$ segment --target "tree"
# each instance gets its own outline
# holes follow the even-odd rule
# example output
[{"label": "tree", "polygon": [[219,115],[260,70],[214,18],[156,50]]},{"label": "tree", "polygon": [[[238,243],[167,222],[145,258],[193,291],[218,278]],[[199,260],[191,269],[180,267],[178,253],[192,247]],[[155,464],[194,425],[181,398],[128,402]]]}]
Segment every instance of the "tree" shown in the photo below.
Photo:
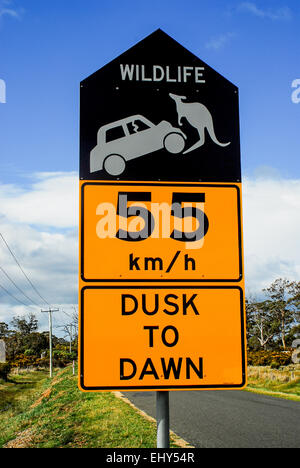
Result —
[{"label": "tree", "polygon": [[34,332],[27,335],[25,335],[23,341],[23,345],[25,349],[24,352],[29,351],[31,351],[31,354],[36,356],[40,356],[42,352],[48,349],[49,347],[49,341],[48,334],[45,334]]},{"label": "tree", "polygon": [[268,304],[270,313],[271,313],[274,321],[278,324],[279,330],[279,334],[281,341],[283,349],[286,350],[286,336],[291,328],[295,322],[295,312],[292,306],[291,299],[295,296],[293,295],[294,289],[294,284],[286,279],[279,278],[272,283],[269,287],[263,290],[269,298]]},{"label": "tree", "polygon": [[274,319],[269,309],[270,308],[269,301],[260,302],[251,298],[246,301],[247,329],[247,335],[248,343],[250,348],[257,348],[257,343],[261,349],[265,349],[270,343],[273,339],[278,333],[279,329],[279,322]]},{"label": "tree", "polygon": [[75,306],[73,306],[74,313],[73,311],[72,316],[72,321],[74,326],[75,332],[73,335],[73,339],[76,341],[77,341],[78,335],[78,324],[79,320],[78,319],[78,312]]},{"label": "tree", "polygon": [[75,336],[76,330],[75,325],[71,323],[72,324],[67,324],[60,326],[56,327],[59,328],[65,333],[64,339],[68,339],[70,347],[70,353],[72,350],[72,346]]},{"label": "tree", "polygon": [[11,322],[11,324],[14,329],[7,340],[7,356],[9,361],[14,360],[17,355],[22,354],[28,349],[36,350],[38,347],[36,343],[37,339],[35,335],[39,334],[35,333],[38,328],[38,321],[34,314],[30,314],[26,317],[14,317]]},{"label": "tree", "polygon": [[296,281],[290,283],[290,289],[289,287],[290,296],[291,296],[288,301],[290,307],[293,308],[295,321],[299,324],[300,320],[300,281],[296,282]]},{"label": "tree", "polygon": [[8,325],[4,322],[0,322],[0,339],[2,339],[6,338],[10,335],[11,331],[9,330]]},{"label": "tree", "polygon": [[18,317],[14,317],[11,323],[14,328],[19,332],[24,335],[28,335],[34,332],[38,329],[38,320],[37,320],[35,315],[31,313],[26,317],[24,318]]}]

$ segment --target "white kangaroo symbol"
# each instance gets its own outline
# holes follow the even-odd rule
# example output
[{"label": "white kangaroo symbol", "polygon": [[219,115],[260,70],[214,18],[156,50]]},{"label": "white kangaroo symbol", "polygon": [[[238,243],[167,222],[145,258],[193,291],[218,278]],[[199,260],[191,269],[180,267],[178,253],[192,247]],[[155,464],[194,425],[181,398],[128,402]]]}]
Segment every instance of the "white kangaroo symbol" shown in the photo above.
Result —
[{"label": "white kangaroo symbol", "polygon": [[178,124],[182,127],[182,118],[185,117],[189,124],[198,130],[199,136],[199,140],[191,147],[182,154],[188,153],[193,150],[202,146],[205,142],[205,130],[206,128],[213,142],[221,147],[225,147],[231,144],[231,142],[225,143],[219,142],[215,134],[213,120],[212,116],[208,109],[202,104],[198,102],[189,103],[183,102],[183,99],[188,99],[184,96],[180,96],[170,93],[169,92],[169,96],[175,101],[178,115]]}]

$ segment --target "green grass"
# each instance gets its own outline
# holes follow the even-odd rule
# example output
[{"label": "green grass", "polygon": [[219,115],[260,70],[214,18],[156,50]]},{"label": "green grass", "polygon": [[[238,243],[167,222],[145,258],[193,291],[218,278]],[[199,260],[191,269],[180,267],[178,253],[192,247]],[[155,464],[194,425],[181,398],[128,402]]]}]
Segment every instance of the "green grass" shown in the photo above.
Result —
[{"label": "green grass", "polygon": [[[134,409],[112,393],[81,393],[77,387],[77,377],[72,376],[72,369],[69,367],[56,373],[52,383],[45,372],[37,372],[11,377],[11,382],[0,384],[0,448],[6,447],[11,448],[19,447],[34,448],[156,448],[156,427],[155,423],[144,418]],[[173,439],[171,447],[178,446]]]},{"label": "green grass", "polygon": [[267,366],[265,367],[248,367],[248,385],[246,390],[258,393],[266,394],[296,401],[300,401],[300,368],[297,366],[293,366],[278,370],[271,369],[271,368]]},{"label": "green grass", "polygon": [[[39,371],[10,376],[9,382],[0,381],[0,447],[18,448],[156,448],[156,424],[142,416],[126,402],[111,393],[81,393],[77,387],[77,376],[73,377],[71,366],[63,370],[56,371],[54,379],[50,380],[47,372]],[[300,401],[300,377],[297,369],[293,374],[293,380],[288,370],[277,371],[267,368],[249,368],[249,382],[247,390]],[[177,447],[181,446],[178,440],[172,436],[171,441],[171,447]]]}]

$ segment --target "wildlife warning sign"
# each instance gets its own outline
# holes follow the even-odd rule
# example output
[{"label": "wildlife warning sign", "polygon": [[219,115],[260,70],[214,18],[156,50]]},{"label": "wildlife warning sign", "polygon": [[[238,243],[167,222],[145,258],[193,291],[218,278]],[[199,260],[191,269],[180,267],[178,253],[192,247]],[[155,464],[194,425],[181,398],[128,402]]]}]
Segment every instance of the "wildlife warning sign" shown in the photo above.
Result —
[{"label": "wildlife warning sign", "polygon": [[158,30],[86,79],[80,84],[80,299],[80,389],[87,391],[118,389],[175,389],[240,388],[245,385],[245,343],[240,150],[238,88],[162,31]]},{"label": "wildlife warning sign", "polygon": [[223,77],[163,32],[158,30],[89,77],[81,83],[81,109],[80,180],[170,181],[225,182],[241,182],[238,101],[238,89]]}]

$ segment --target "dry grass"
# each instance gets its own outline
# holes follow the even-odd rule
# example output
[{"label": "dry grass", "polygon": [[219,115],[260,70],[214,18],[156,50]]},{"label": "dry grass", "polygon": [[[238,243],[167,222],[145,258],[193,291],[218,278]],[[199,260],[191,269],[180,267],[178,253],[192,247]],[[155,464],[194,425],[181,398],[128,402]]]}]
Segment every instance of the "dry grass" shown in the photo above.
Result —
[{"label": "dry grass", "polygon": [[248,366],[248,390],[257,391],[263,393],[268,393],[275,396],[283,397],[300,401],[300,364],[285,367],[278,369],[273,369],[269,366],[262,367],[258,366]]},{"label": "dry grass", "polygon": [[296,365],[293,365],[278,369],[273,369],[268,366],[264,367],[258,366],[248,366],[248,376],[249,380],[261,380],[278,382],[282,383],[286,383],[295,381],[300,378],[300,364]]}]

